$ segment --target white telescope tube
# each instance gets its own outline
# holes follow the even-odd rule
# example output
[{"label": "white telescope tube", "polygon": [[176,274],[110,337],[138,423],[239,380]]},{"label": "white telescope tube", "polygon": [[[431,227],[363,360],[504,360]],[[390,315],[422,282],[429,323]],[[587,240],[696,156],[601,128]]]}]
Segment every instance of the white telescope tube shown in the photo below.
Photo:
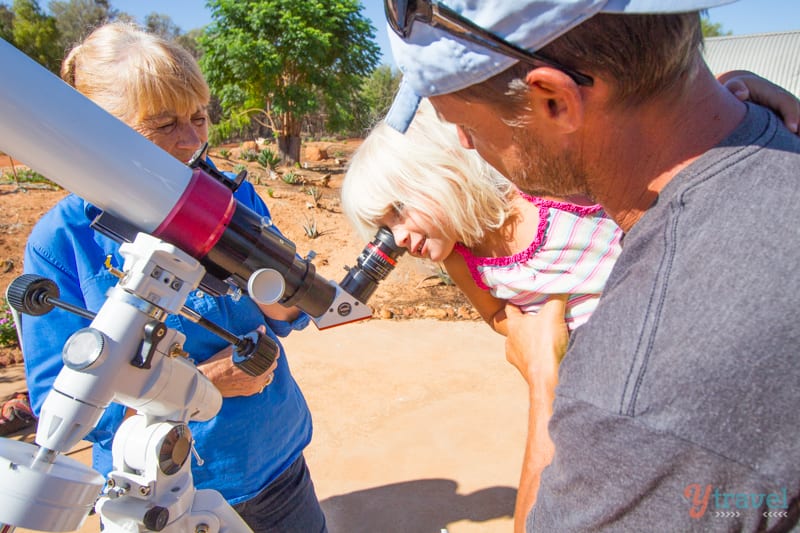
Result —
[{"label": "white telescope tube", "polygon": [[0,60],[4,73],[0,89],[0,149],[58,184],[102,209],[135,225],[150,234],[157,229],[178,202],[188,185],[193,171],[85,97],[4,40],[0,39]]},{"label": "white telescope tube", "polygon": [[261,216],[236,201],[231,188],[202,168],[189,168],[89,100],[5,41],[0,38],[0,62],[6,75],[0,85],[0,149],[111,215],[134,226],[137,231],[147,233],[176,246],[201,262],[210,276],[219,280],[229,280],[244,290],[255,272],[272,269],[285,279],[280,301],[285,307],[296,306],[313,317],[320,328],[369,317],[372,311],[350,294],[350,290],[363,293],[359,286],[364,278],[353,278],[346,295],[337,285],[317,275],[313,263],[297,256],[294,244],[271,230]]}]

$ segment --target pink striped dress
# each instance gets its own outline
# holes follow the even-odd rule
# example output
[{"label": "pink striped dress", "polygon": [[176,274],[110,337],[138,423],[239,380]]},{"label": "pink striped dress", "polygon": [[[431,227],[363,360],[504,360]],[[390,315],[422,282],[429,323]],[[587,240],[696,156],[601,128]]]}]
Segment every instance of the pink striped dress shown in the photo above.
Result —
[{"label": "pink striped dress", "polygon": [[586,322],[594,310],[620,249],[621,230],[605,213],[600,206],[580,206],[533,197],[523,194],[525,198],[538,206],[540,219],[536,237],[526,250],[508,257],[477,257],[460,242],[454,247],[464,258],[477,285],[497,298],[506,300],[518,306],[525,312],[536,313],[552,294],[569,294],[566,312],[566,320],[570,331]]}]

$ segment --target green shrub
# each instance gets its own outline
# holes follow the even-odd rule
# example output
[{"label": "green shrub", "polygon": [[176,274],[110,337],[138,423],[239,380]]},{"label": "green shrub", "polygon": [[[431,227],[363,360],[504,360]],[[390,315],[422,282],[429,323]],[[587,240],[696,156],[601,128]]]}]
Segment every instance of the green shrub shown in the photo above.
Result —
[{"label": "green shrub", "polygon": [[437,280],[437,285],[452,286],[455,284],[448,272],[444,268],[441,264],[437,266],[437,271],[432,275],[426,277],[419,283],[422,283],[428,280]]},{"label": "green shrub", "polygon": [[245,149],[240,154],[240,159],[249,162],[253,162],[257,161],[258,157],[258,152],[252,149]]},{"label": "green shrub", "polygon": [[260,165],[266,169],[274,170],[280,162],[280,156],[271,150],[267,148],[260,151],[257,156],[257,160]]},{"label": "green shrub", "polygon": [[6,172],[4,176],[4,181],[8,181],[20,183],[38,183],[50,185],[54,188],[60,188],[59,186],[34,170],[26,168],[16,169],[16,175],[12,172]]},{"label": "green shrub", "polygon": [[17,346],[19,345],[19,341],[12,313],[6,301],[2,300],[0,303],[0,346],[4,347]]},{"label": "green shrub", "polygon": [[317,207],[322,197],[322,192],[317,186],[312,186],[305,191],[308,195],[312,197],[314,206]]},{"label": "green shrub", "polygon": [[306,216],[303,226],[304,231],[307,237],[311,239],[315,239],[320,236],[320,232],[319,232],[315,218]]}]

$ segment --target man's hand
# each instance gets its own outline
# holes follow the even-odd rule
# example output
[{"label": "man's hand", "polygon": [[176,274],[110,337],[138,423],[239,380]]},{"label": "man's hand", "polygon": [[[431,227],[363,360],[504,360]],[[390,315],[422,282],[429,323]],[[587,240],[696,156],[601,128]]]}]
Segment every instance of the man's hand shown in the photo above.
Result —
[{"label": "man's hand", "polygon": [[564,317],[567,295],[552,297],[537,314],[523,314],[518,307],[510,304],[506,306],[508,333],[506,344],[506,357],[521,373],[529,385],[529,410],[528,433],[515,509],[515,533],[524,533],[526,517],[535,504],[542,472],[552,460],[555,450],[547,428],[551,416],[556,386],[558,382],[558,366],[566,351],[569,335]]},{"label": "man's hand", "polygon": [[[217,387],[223,397],[248,396],[260,393],[273,380],[274,372],[277,368],[277,359],[267,371],[258,376],[251,376],[234,365],[232,359],[232,346],[228,346],[196,367]],[[265,335],[265,329],[262,325],[257,331]]]},{"label": "man's hand", "polygon": [[564,316],[566,307],[567,295],[558,295],[547,302],[537,314],[525,314],[514,304],[507,304],[505,308],[508,334],[506,341],[506,359],[519,370],[525,380],[531,385],[544,376],[554,373],[557,380],[557,367],[566,352],[569,339],[569,335]]},{"label": "man's hand", "polygon": [[784,89],[767,80],[749,71],[736,70],[724,73],[718,77],[719,81],[738,98],[743,101],[750,101],[771,109],[782,118],[789,131],[800,134],[800,100]]}]

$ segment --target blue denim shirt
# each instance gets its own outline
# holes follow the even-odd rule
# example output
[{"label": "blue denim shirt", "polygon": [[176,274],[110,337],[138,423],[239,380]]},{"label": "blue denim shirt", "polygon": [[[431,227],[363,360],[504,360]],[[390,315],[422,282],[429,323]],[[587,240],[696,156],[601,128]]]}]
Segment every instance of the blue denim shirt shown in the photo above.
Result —
[{"label": "blue denim shirt", "polygon": [[[187,300],[185,304],[207,319],[238,335],[252,331],[262,324],[281,350],[274,382],[261,393],[252,396],[225,398],[219,413],[211,421],[190,423],[197,451],[204,462],[203,466],[192,465],[195,487],[217,489],[232,505],[247,500],[257,494],[296,460],[310,441],[312,433],[311,417],[304,398],[290,371],[288,362],[278,338],[308,325],[308,315],[302,314],[292,323],[266,318],[251,298],[212,297],[197,290]],[[30,236],[25,250],[24,271],[52,279],[60,287],[60,299],[96,312],[106,299],[106,292],[119,281],[104,265],[107,256],[111,256],[113,265],[121,268],[123,261],[116,242],[94,231],[89,225],[97,209],[73,194],[61,201],[38,222]],[[56,308],[45,316],[23,316],[23,352],[32,407],[37,415],[62,365],[61,351],[65,341],[77,329],[88,326],[89,321]],[[95,443],[93,451],[94,468],[105,475],[112,469],[111,447],[114,434],[122,421],[125,409],[121,404],[111,404],[87,439]],[[185,349],[197,363],[205,361],[227,345],[226,341],[184,318],[170,315],[165,324],[186,334]],[[237,200],[260,215],[269,216],[269,211],[250,184],[246,182],[234,193]]]}]

